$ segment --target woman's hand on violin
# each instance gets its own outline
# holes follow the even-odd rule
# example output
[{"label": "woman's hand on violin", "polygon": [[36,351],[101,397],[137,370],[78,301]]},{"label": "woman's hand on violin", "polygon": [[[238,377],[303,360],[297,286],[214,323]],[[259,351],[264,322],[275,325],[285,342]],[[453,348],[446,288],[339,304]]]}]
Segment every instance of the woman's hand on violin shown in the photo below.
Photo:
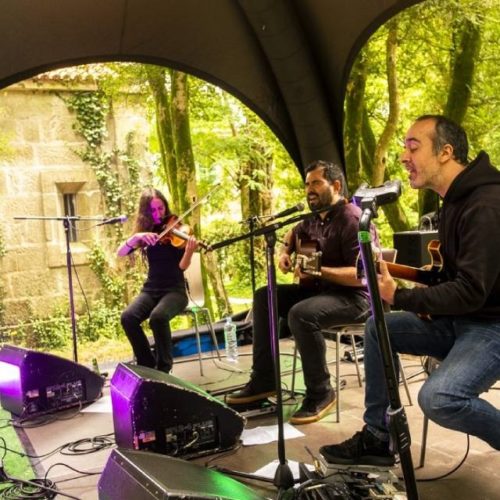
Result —
[{"label": "woman's hand on violin", "polygon": [[194,236],[190,236],[188,240],[186,242],[185,250],[185,254],[187,254],[190,256],[195,252],[198,246],[198,242]]},{"label": "woman's hand on violin", "polygon": [[190,266],[192,256],[196,249],[198,245],[197,241],[192,235],[185,241],[184,253],[181,260],[179,264],[179,268],[184,271]]},{"label": "woman's hand on violin", "polygon": [[129,240],[134,241],[134,245],[149,246],[155,245],[157,243],[158,239],[158,234],[151,232],[139,232],[141,233],[137,233]]},{"label": "woman's hand on violin", "polygon": [[140,232],[134,234],[125,240],[119,248],[117,252],[118,256],[126,256],[131,254],[136,249],[141,246],[153,245],[158,241],[158,237],[155,233],[147,232]]}]

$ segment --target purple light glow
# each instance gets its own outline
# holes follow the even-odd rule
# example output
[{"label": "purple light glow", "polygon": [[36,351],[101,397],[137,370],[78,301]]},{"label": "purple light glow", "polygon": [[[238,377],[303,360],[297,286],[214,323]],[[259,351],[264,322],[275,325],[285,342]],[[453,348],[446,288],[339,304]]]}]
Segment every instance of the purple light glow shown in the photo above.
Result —
[{"label": "purple light glow", "polygon": [[3,403],[4,397],[9,398],[15,396],[19,397],[22,393],[20,367],[6,362],[0,361],[0,398]]}]

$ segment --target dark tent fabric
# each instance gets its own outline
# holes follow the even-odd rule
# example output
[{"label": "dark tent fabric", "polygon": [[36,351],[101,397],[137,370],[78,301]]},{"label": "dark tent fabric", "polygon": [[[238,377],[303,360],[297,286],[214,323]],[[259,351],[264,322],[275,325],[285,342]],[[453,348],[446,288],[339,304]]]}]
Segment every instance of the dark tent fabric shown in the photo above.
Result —
[{"label": "dark tent fabric", "polygon": [[0,18],[0,88],[51,69],[77,64],[118,60],[161,64],[188,72],[215,84],[232,93],[257,113],[276,134],[300,169],[310,161],[318,158],[343,161],[342,127],[343,107],[346,83],[352,63],[358,51],[377,28],[396,13],[422,0],[2,0]]}]

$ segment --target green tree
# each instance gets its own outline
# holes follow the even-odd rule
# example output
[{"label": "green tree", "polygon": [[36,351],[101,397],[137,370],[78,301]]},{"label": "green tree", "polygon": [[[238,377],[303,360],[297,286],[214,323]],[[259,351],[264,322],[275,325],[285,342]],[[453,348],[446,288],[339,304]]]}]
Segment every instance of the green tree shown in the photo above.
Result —
[{"label": "green tree", "polygon": [[[345,106],[345,138],[346,164],[351,189],[355,186],[352,179],[377,184],[388,178],[406,179],[407,175],[399,161],[401,147],[399,143],[410,123],[421,114],[443,113],[464,124],[471,142],[471,154],[475,154],[482,144],[487,144],[492,155],[498,154],[495,119],[499,112],[497,54],[490,42],[499,38],[499,3],[488,0],[427,0],[403,11],[376,32],[362,50],[354,64],[347,87]],[[384,207],[385,216],[379,222],[386,236],[390,234],[385,226],[386,218],[392,231],[415,227],[421,215],[436,209],[436,195],[404,188],[400,203]],[[395,113],[396,97],[399,104],[399,112]],[[391,37],[397,26],[398,34]]]}]

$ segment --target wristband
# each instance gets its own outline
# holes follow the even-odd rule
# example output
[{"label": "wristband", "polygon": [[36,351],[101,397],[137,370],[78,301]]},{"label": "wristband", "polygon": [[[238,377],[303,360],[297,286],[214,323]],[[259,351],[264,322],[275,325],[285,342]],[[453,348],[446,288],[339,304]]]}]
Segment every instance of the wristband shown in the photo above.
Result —
[{"label": "wristband", "polygon": [[134,250],[135,250],[135,247],[131,246],[128,242],[128,239],[127,241],[126,239],[125,244],[129,249]]}]

